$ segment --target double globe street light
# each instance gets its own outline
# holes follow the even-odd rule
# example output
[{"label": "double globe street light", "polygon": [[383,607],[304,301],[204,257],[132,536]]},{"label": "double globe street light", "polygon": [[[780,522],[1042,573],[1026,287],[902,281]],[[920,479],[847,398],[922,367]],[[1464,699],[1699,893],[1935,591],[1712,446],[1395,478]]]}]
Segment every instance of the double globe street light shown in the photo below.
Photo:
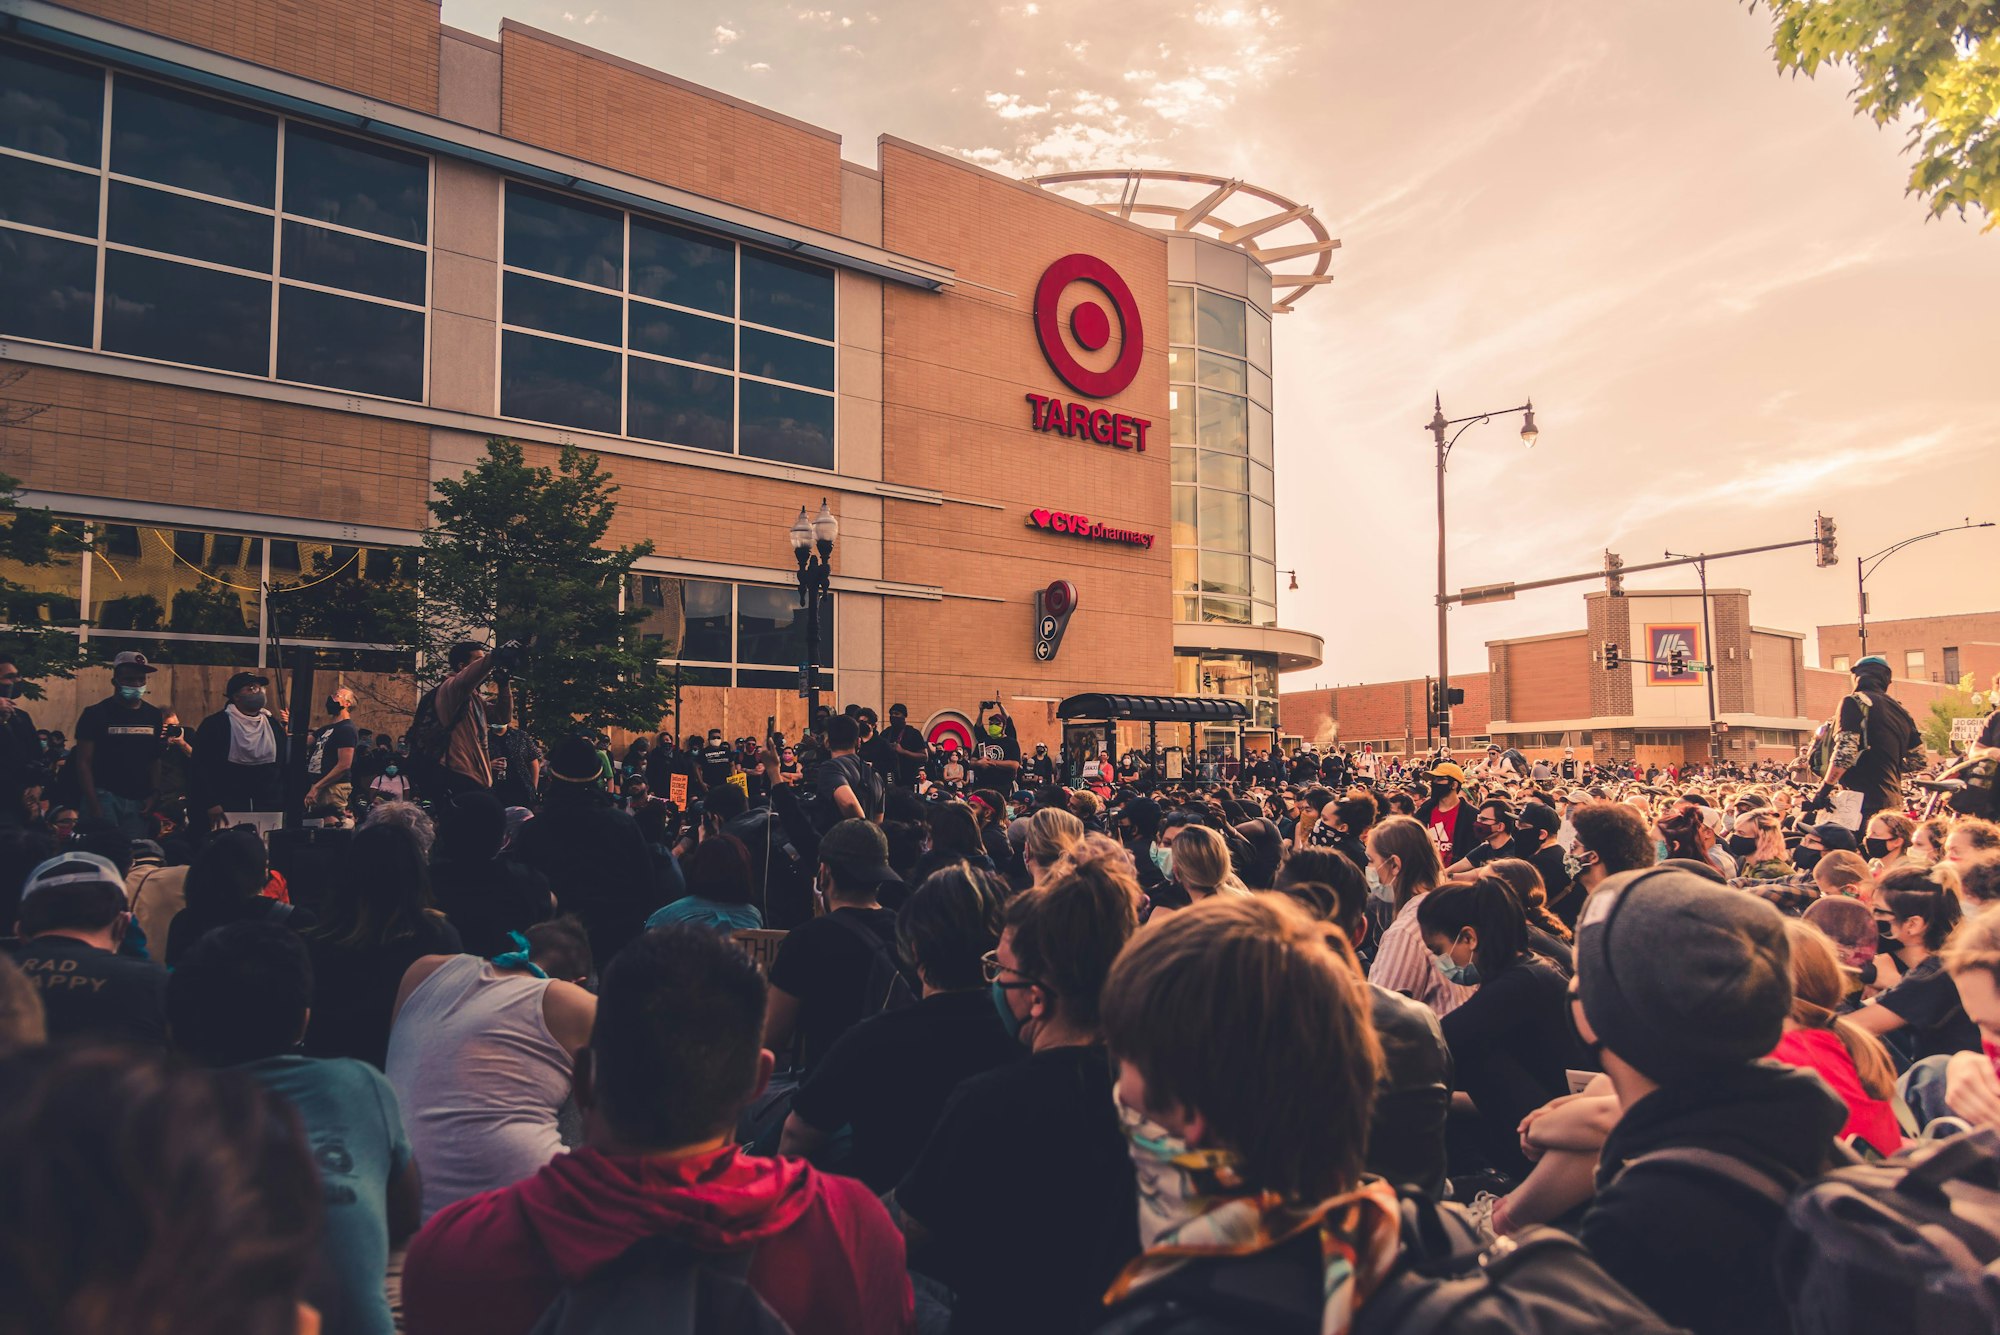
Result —
[{"label": "double globe street light", "polygon": [[819,713],[819,631],[821,602],[828,594],[830,583],[830,557],[838,531],[837,521],[824,498],[817,514],[809,520],[803,504],[788,533],[797,563],[797,584],[801,608],[805,609],[804,640],[801,655],[801,693],[808,701],[807,728],[811,728]]}]

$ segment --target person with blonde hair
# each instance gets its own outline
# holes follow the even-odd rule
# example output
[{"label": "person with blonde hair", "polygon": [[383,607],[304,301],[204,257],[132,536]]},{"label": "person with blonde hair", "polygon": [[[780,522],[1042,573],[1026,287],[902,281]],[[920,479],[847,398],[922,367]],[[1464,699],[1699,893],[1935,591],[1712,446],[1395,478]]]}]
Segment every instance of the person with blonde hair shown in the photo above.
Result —
[{"label": "person with blonde hair", "polygon": [[1916,823],[1910,835],[1906,855],[1909,861],[1920,867],[1934,865],[1944,860],[1946,845],[1952,830],[1952,823],[1947,817],[1935,816]]},{"label": "person with blonde hair", "polygon": [[1868,864],[1858,853],[1834,849],[1826,853],[1813,867],[1813,881],[1821,895],[1847,897],[1872,902],[1876,882]]},{"label": "person with blonde hair", "polygon": [[1184,826],[1174,840],[1173,876],[1194,903],[1216,895],[1246,896],[1251,893],[1234,871],[1228,847],[1221,835],[1203,825]]},{"label": "person with blonde hair", "polygon": [[1050,872],[1066,851],[1084,836],[1084,827],[1081,820],[1070,812],[1058,807],[1042,807],[1031,816],[1023,851],[1023,859],[1035,887],[1043,886],[1050,878]]},{"label": "person with blonde hair", "polygon": [[[1944,1060],[1944,1100],[1950,1111],[1975,1126],[2000,1126],[2000,1064],[1992,1054],[2000,1050],[2000,913],[1985,912],[1965,922],[1941,955],[1943,966],[1955,984],[1966,1014],[1977,1025],[1982,1041],[1982,1050],[1961,1051]],[[1923,1062],[1909,1072],[1912,1079],[1919,1077]],[[1912,1097],[1913,1108],[1920,1101]]]},{"label": "person with blonde hair", "polygon": [[1443,871],[1437,847],[1428,830],[1412,817],[1393,816],[1371,828],[1366,842],[1369,865],[1381,883],[1392,890],[1395,916],[1382,935],[1368,981],[1429,1005],[1441,1018],[1473,995],[1475,988],[1448,981],[1437,967],[1417,920],[1418,901],[1437,887]]},{"label": "person with blonde hair", "polygon": [[1769,1059],[1817,1073],[1846,1106],[1849,1115],[1839,1135],[1856,1139],[1886,1157],[1901,1149],[1902,1135],[1891,1100],[1895,1093],[1896,1077],[1894,1062],[1881,1040],[1838,1011],[1849,987],[1835,944],[1819,928],[1790,917],[1786,921],[1794,999],[1781,1036]]}]

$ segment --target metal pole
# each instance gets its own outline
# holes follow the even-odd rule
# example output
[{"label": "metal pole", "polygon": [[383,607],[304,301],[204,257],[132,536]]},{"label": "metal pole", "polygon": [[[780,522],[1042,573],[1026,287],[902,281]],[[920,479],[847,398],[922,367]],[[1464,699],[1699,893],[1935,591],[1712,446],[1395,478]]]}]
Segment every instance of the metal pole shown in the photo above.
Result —
[{"label": "metal pole", "polygon": [[1436,453],[1437,562],[1437,647],[1438,655],[1437,684],[1440,703],[1437,722],[1439,736],[1448,749],[1450,736],[1449,699],[1448,638],[1447,615],[1446,507],[1445,483],[1446,446],[1440,405],[1433,427]]},{"label": "metal pole", "polygon": [[1857,659],[1867,657],[1867,630],[1866,621],[1867,609],[1865,589],[1865,574],[1863,570],[1863,558],[1857,556],[1855,561],[1857,574],[1857,625],[1859,644]]},{"label": "metal pole", "polygon": [[1716,731],[1717,709],[1715,684],[1716,650],[1713,637],[1709,597],[1706,582],[1706,555],[1695,562],[1700,583],[1703,608],[1705,649],[1709,741],[1708,748],[1711,768],[1719,765],[1721,759],[1719,739]]},{"label": "metal pole", "polygon": [[820,597],[816,578],[810,571],[801,576],[805,581],[805,595],[807,603],[807,643],[804,658],[807,667],[808,731],[819,711],[819,698],[817,653]]}]

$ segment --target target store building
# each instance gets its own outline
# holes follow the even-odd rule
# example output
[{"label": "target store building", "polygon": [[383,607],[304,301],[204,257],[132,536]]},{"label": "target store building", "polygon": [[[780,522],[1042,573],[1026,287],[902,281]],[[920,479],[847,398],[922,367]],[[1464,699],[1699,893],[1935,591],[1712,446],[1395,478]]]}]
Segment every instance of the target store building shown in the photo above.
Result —
[{"label": "target store building", "polygon": [[[1026,743],[1059,741],[1056,701],[1088,692],[1234,695],[1248,706],[1250,746],[1275,732],[1278,672],[1318,665],[1319,640],[1277,626],[1271,319],[1324,280],[1333,243],[1303,207],[1240,182],[1157,173],[1021,182],[888,136],[859,164],[829,131],[509,20],[494,40],[443,26],[433,0],[360,0],[336,8],[255,0],[0,0],[0,468],[89,537],[88,552],[12,578],[53,596],[97,662],[138,644],[167,667],[153,695],[206,713],[229,670],[268,661],[289,588],[319,579],[399,579],[437,480],[457,475],[501,435],[547,466],[565,444],[599,454],[621,490],[611,541],[656,547],[620,596],[648,609],[647,632],[687,682],[681,726],[744,735],[801,721],[799,613],[788,527],[824,500],[839,522],[821,684],[839,702],[908,703],[913,720],[948,730],[992,697],[1006,700]],[[388,710],[407,653],[363,621],[293,636],[339,652],[364,696]],[[1077,599],[1056,653],[1037,652],[1037,595],[1063,580]],[[42,706],[51,723],[105,690],[96,668]]]}]

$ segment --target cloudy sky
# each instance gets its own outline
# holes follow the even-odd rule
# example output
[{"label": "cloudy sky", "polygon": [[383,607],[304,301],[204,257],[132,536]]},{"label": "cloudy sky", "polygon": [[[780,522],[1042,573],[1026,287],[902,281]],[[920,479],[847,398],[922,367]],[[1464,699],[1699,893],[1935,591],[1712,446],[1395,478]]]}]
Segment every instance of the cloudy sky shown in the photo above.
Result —
[{"label": "cloudy sky", "polygon": [[[1845,77],[1781,78],[1770,60],[1768,16],[1731,0],[1509,0],[1299,0],[1083,5],[1045,0],[810,8],[766,1],[444,0],[447,23],[492,35],[504,13],[841,132],[848,157],[871,164],[878,132],[949,149],[1016,175],[1098,166],[1171,166],[1243,177],[1309,204],[1342,242],[1334,281],[1277,323],[1278,558],[1299,571],[1300,591],[1281,595],[1280,621],[1326,637],[1325,668],[1286,678],[1289,687],[1423,674],[1435,660],[1433,472],[1426,423],[1437,390],[1450,417],[1535,400],[1542,441],[1524,452],[1513,419],[1471,428],[1455,451],[1449,479],[1451,587],[1594,570],[1608,546],[1630,563],[1810,536],[1816,508],[1837,518],[1843,569],[1815,570],[1808,548],[1718,564],[1711,582],[1751,587],[1757,624],[1802,630],[1854,617],[1853,556],[1964,518],[2000,518],[2000,231],[1927,216],[1904,192],[1901,135],[1852,116]],[[1995,608],[1999,528],[1946,536],[1899,554],[1869,583],[1876,618]],[[1483,640],[1581,626],[1578,588],[1452,612],[1454,663],[1484,665]],[[1629,580],[1632,588],[1693,585],[1665,571]]]}]

